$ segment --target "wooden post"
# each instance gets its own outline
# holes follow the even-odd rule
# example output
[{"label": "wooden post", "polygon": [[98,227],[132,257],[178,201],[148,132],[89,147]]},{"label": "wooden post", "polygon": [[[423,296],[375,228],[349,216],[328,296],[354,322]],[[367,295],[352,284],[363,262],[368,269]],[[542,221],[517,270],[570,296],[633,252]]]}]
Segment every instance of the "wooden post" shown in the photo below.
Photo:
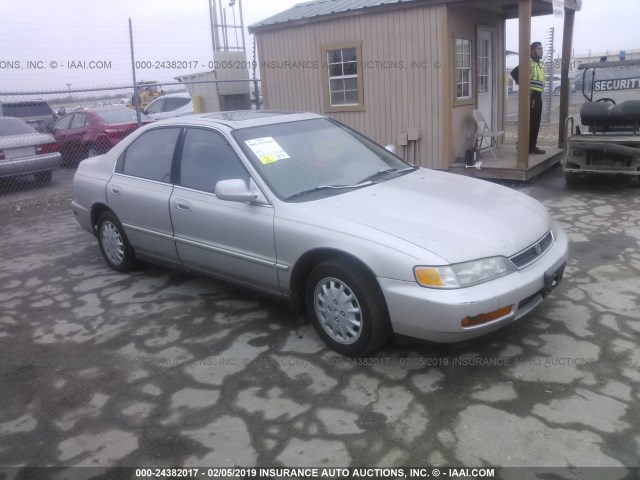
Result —
[{"label": "wooden post", "polygon": [[519,88],[518,111],[518,134],[517,169],[528,169],[529,157],[530,104],[530,69],[529,67],[531,59],[530,51],[531,37],[531,17],[532,7],[531,0],[519,0]]},{"label": "wooden post", "polygon": [[[443,25],[440,36],[442,56],[441,62],[442,64],[439,75],[442,82],[442,115],[443,121],[441,133],[441,140],[443,164],[447,170],[454,161],[452,147],[453,136],[452,131],[453,96],[454,94],[453,85],[455,85],[455,61],[450,60],[456,58],[455,46],[452,42],[448,26],[448,5],[443,5],[438,8],[439,19],[440,25]],[[450,52],[452,44],[454,51]]]},{"label": "wooden post", "polygon": [[558,144],[559,148],[564,148],[566,143],[565,141],[566,133],[565,122],[568,115],[569,100],[571,93],[569,79],[569,74],[572,46],[572,42],[575,14],[575,10],[568,8],[564,8],[564,15],[563,43],[562,50],[561,79],[561,93],[560,100]]}]

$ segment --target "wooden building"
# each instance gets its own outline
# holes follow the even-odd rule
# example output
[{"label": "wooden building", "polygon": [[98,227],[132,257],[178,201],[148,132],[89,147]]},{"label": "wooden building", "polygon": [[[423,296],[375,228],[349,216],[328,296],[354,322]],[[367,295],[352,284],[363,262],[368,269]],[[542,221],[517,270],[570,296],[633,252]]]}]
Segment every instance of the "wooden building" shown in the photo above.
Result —
[{"label": "wooden building", "polygon": [[[472,146],[475,130],[472,111],[478,108],[495,129],[503,130],[505,114],[505,20],[526,16],[524,32],[528,46],[531,16],[553,14],[553,0],[313,0],[296,6],[251,26],[248,30],[256,36],[263,96],[266,108],[309,111],[327,115],[358,130],[383,145],[394,144],[400,156],[430,168],[447,169]],[[580,8],[580,0],[565,0],[565,10]],[[528,47],[523,58],[528,59]]]}]

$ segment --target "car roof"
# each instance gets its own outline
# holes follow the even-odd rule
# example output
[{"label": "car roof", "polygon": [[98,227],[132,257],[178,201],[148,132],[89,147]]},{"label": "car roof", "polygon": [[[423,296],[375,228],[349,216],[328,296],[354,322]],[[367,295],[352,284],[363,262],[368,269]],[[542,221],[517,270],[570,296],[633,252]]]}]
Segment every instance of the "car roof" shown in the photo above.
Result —
[{"label": "car roof", "polygon": [[1,101],[0,99],[0,104],[5,105],[15,105],[19,104],[20,105],[37,104],[48,103],[46,100],[42,99],[33,99],[31,100],[21,100]]},{"label": "car roof", "polygon": [[155,124],[183,124],[187,123],[196,125],[217,124],[221,124],[234,129],[304,120],[326,118],[323,116],[306,112],[296,112],[272,110],[241,110],[237,111],[230,111],[200,114],[176,117],[155,122]]},{"label": "car roof", "polygon": [[97,113],[106,111],[117,110],[132,110],[128,107],[116,105],[111,106],[100,106],[81,108],[76,110],[70,111],[67,115],[75,113]]}]

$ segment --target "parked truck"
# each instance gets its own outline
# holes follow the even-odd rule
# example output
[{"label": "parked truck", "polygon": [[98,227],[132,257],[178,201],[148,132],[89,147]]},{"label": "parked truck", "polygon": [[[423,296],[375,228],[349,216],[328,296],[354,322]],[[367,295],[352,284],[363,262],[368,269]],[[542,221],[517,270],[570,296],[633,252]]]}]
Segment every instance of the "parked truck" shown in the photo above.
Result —
[{"label": "parked truck", "polygon": [[[578,67],[582,72],[582,93],[587,101],[580,107],[580,125],[576,125],[572,116],[566,119],[566,153],[563,163],[563,167],[567,184],[575,184],[587,176],[598,174],[624,175],[640,177],[640,59],[631,61],[603,62],[583,64]],[[608,75],[603,79],[597,79],[596,72],[602,69],[619,73],[615,76]],[[629,98],[619,104],[612,97],[615,92],[623,92]],[[588,83],[592,87],[589,93],[585,92],[585,87]],[[594,101],[594,95],[606,95]],[[630,96],[627,91],[634,92]],[[586,132],[581,131],[586,127]]]}]

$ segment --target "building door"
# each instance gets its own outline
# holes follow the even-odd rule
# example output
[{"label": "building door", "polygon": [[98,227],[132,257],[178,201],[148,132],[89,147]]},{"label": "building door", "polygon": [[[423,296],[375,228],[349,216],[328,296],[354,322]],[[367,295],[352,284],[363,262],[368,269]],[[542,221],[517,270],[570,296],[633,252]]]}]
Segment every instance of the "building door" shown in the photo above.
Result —
[{"label": "building door", "polygon": [[[477,47],[477,80],[476,84],[478,89],[478,108],[482,114],[491,130],[495,130],[496,124],[496,120],[497,98],[495,94],[495,90],[493,42],[493,32],[489,30],[478,30]],[[481,148],[489,147],[490,138],[483,141]]]}]

